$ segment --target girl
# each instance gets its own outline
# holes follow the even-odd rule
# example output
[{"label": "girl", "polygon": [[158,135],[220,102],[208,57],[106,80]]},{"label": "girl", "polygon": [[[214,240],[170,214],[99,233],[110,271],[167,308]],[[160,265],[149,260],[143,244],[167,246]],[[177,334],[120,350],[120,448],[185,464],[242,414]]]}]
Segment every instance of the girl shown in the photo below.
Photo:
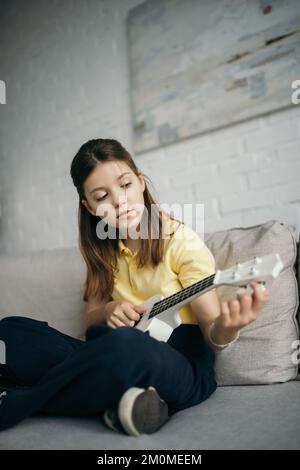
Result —
[{"label": "girl", "polygon": [[71,176],[79,196],[79,247],[88,269],[84,290],[86,333],[86,342],[73,338],[50,327],[47,323],[23,317],[10,316],[0,321],[0,339],[5,342],[7,349],[7,364],[0,364],[0,430],[6,429],[33,413],[81,415],[100,414],[109,428],[133,436],[155,433],[177,411],[196,405],[207,399],[217,388],[214,372],[215,352],[223,350],[238,339],[240,329],[257,319],[269,291],[261,292],[257,283],[252,283],[253,295],[242,295],[239,299],[220,303],[215,290],[209,291],[180,309],[182,324],[175,329],[167,342],[160,341],[133,327],[145,310],[138,305],[153,295],[160,294],[166,297],[214,273],[215,265],[213,255],[196,233],[191,228],[160,209],[149,191],[145,175],[139,171],[131,156],[118,141],[111,139],[94,139],[83,144],[71,163]]},{"label": "girl", "polygon": [[[87,266],[87,277],[85,286],[84,299],[87,303],[85,317],[87,327],[98,324],[105,324],[112,343],[109,365],[116,364],[117,369],[128,368],[128,376],[121,373],[123,380],[120,384],[120,399],[113,408],[105,411],[104,422],[113,429],[124,431],[131,435],[156,432],[176,411],[199,403],[209,397],[216,388],[214,373],[214,351],[222,350],[237,339],[240,329],[256,319],[268,293],[260,293],[257,283],[251,283],[254,290],[253,298],[245,294],[238,300],[220,303],[214,290],[201,296],[180,310],[182,324],[174,330],[167,343],[160,342],[146,334],[132,328],[143,312],[139,304],[159,292],[166,297],[214,273],[215,267],[213,255],[194,231],[158,208],[148,188],[145,175],[139,171],[131,156],[118,141],[111,139],[95,139],[87,142],[80,148],[71,165],[71,175],[79,196],[79,239],[80,249]],[[108,233],[117,237],[106,237],[102,229],[101,240],[96,233],[99,220],[111,229]],[[132,234],[146,233],[146,238],[130,236],[130,229]],[[122,352],[122,361],[117,362],[118,352]],[[154,226],[159,237],[152,238]]]}]

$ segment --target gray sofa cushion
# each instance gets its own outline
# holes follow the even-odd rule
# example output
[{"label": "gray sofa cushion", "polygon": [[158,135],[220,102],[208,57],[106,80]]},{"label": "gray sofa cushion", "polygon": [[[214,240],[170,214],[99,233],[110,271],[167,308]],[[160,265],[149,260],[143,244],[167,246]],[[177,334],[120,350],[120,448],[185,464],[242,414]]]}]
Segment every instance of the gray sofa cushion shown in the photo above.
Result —
[{"label": "gray sofa cushion", "polygon": [[45,320],[53,327],[72,336],[83,339],[85,331],[83,316],[84,303],[82,299],[86,268],[78,248],[66,248],[64,249],[47,250],[16,256],[1,256],[0,261],[0,319],[6,316],[19,315],[30,317],[39,320]]},{"label": "gray sofa cushion", "polygon": [[299,411],[299,404],[300,383],[293,381],[281,384],[249,386],[219,387],[209,399],[200,404],[176,413],[162,428],[152,435],[142,435],[138,438],[119,434],[105,427],[100,417],[91,418],[85,417],[62,417],[36,416],[26,419],[15,427],[1,433],[0,449],[138,449],[264,449],[299,449],[300,420]]},{"label": "gray sofa cushion", "polygon": [[[266,285],[270,293],[269,297],[262,310],[261,314],[257,320],[241,330],[240,339],[227,349],[216,353],[216,372],[218,385],[255,384],[266,384],[290,380],[296,378],[298,366],[291,361],[292,343],[299,338],[299,332],[296,317],[298,306],[298,293],[294,267],[296,259],[296,239],[292,228],[277,221],[272,220],[262,224],[244,228],[234,228],[205,235],[205,241],[215,256],[217,269],[225,269],[233,265],[238,261],[243,262],[252,258],[256,255],[261,256],[271,253],[279,253],[284,264],[284,268],[276,279],[268,281]],[[235,297],[236,288],[218,287],[217,292],[220,299],[228,300]]]}]

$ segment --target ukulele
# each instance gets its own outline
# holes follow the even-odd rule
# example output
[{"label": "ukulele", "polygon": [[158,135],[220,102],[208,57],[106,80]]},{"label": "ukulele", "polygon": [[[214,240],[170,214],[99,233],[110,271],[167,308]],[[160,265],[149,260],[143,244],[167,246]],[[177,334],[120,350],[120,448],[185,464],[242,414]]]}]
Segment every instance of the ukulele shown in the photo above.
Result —
[{"label": "ukulele", "polygon": [[252,280],[259,283],[261,290],[265,290],[264,286],[267,279],[275,279],[283,268],[283,264],[279,254],[270,254],[260,257],[256,256],[252,259],[243,263],[237,263],[233,266],[224,270],[218,270],[213,274],[165,298],[159,294],[150,298],[140,305],[146,309],[139,320],[135,323],[134,327],[144,332],[148,331],[150,335],[157,340],[167,342],[173,331],[176,328],[181,324],[181,319],[179,313],[180,308],[194,299],[215,288],[222,285],[239,286],[237,294],[241,294],[246,293],[250,294],[254,291],[249,284]]}]

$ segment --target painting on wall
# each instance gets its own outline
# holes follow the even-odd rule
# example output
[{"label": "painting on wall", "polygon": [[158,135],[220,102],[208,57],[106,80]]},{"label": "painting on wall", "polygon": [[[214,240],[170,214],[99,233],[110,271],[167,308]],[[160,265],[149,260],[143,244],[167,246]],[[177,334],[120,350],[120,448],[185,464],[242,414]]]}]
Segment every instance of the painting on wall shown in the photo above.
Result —
[{"label": "painting on wall", "polygon": [[238,122],[293,105],[291,98],[293,81],[300,78],[300,11],[299,0],[254,0],[250,2],[246,0],[149,0],[130,10],[127,18],[131,96],[131,106],[135,153],[140,153]]}]

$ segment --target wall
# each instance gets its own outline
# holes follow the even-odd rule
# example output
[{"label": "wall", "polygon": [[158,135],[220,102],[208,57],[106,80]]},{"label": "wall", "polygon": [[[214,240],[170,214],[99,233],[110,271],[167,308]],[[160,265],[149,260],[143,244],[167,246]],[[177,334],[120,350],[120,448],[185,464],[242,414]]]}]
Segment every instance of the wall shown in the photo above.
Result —
[{"label": "wall", "polygon": [[[7,91],[6,104],[0,106],[0,200],[2,211],[0,222],[0,253],[13,253],[76,245],[78,237],[77,226],[77,194],[69,175],[71,160],[82,143],[91,138],[116,138],[132,153],[132,143],[126,33],[126,11],[142,2],[130,0],[110,0],[81,2],[68,0],[37,1],[3,0],[0,20],[1,66],[1,79],[6,82]],[[140,169],[149,175],[160,203],[205,203],[205,231],[257,224],[273,218],[292,224],[300,232],[300,186],[298,181],[300,172],[300,105],[293,108],[252,120],[137,156],[136,161]]]}]

